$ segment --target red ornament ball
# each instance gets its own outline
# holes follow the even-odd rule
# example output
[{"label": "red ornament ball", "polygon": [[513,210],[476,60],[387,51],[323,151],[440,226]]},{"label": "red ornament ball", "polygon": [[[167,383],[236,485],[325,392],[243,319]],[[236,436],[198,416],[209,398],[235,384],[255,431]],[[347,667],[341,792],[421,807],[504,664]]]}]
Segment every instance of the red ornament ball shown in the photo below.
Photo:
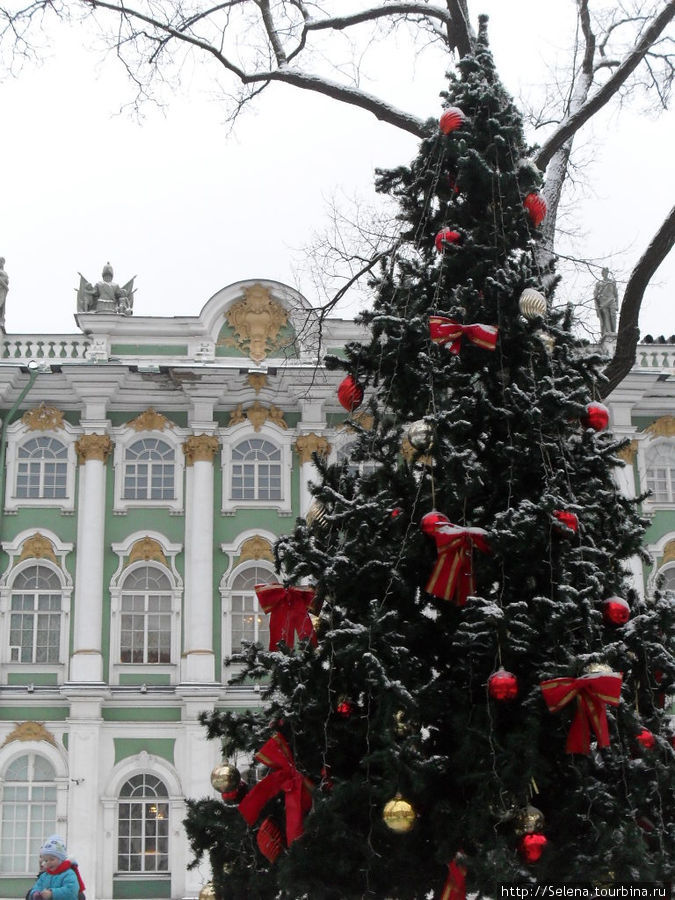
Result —
[{"label": "red ornament ball", "polygon": [[506,701],[514,699],[517,695],[518,691],[518,684],[516,676],[502,668],[490,676],[488,680],[488,693],[494,699],[500,701]]},{"label": "red ornament ball", "polygon": [[449,174],[447,180],[449,188],[456,194],[459,194],[460,192],[459,188],[456,182],[456,176]]},{"label": "red ornament ball", "polygon": [[537,227],[542,223],[547,211],[547,206],[544,197],[538,192],[530,192],[525,198],[523,205],[527,211],[534,226]]},{"label": "red ornament ball", "polygon": [[604,404],[597,402],[593,402],[587,405],[586,411],[581,420],[584,427],[593,429],[598,432],[606,429],[609,423],[609,410]]},{"label": "red ornament ball", "polygon": [[636,740],[644,750],[652,750],[656,745],[656,740],[652,732],[646,728],[643,728],[636,736]]},{"label": "red ornament ball", "polygon": [[464,122],[466,118],[462,110],[456,107],[449,107],[442,114],[439,121],[439,126],[442,133],[446,135],[459,128]]},{"label": "red ornament ball", "polygon": [[457,244],[461,239],[461,234],[458,232],[449,228],[445,228],[438,233],[435,238],[435,245],[438,252],[441,253],[451,244]]},{"label": "red ornament ball", "polygon": [[353,712],[353,705],[350,701],[346,700],[340,700],[337,705],[336,710],[339,715],[344,718],[350,718]]},{"label": "red ornament ball", "polygon": [[360,384],[356,381],[352,375],[348,375],[343,379],[338,388],[337,394],[340,404],[347,410],[351,412],[359,407],[362,403],[364,394],[363,389]]},{"label": "red ornament ball", "polygon": [[248,787],[245,782],[242,781],[237,788],[230,791],[221,793],[222,800],[227,803],[239,803],[247,793]]},{"label": "red ornament ball", "polygon": [[630,607],[626,600],[617,596],[606,599],[603,603],[603,616],[606,622],[615,625],[623,625],[630,619]]},{"label": "red ornament ball", "polygon": [[518,844],[518,848],[521,855],[524,860],[529,863],[535,862],[539,860],[548,842],[544,834],[536,833],[526,834],[521,837]]},{"label": "red ornament ball", "polygon": [[390,517],[393,519],[395,519],[402,515],[403,511],[400,507],[396,507],[391,510]]},{"label": "red ornament ball", "polygon": [[[576,533],[579,525],[578,518],[573,512],[558,510],[553,512],[553,517],[559,521],[562,525]],[[559,528],[560,531],[564,533],[564,528]]]},{"label": "red ornament ball", "polygon": [[432,535],[436,532],[437,528],[444,525],[449,525],[450,523],[449,519],[443,514],[435,510],[434,510],[422,517],[420,523],[420,527],[425,534]]},{"label": "red ornament ball", "polygon": [[283,838],[280,829],[273,819],[268,817],[263,820],[258,831],[256,840],[260,852],[273,864],[280,854],[284,846]]}]

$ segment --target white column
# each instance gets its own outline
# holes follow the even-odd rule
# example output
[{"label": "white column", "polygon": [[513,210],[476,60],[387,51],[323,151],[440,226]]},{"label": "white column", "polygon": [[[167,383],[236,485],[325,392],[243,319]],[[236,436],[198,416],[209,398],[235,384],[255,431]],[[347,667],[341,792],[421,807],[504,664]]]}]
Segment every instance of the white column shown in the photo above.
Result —
[{"label": "white column", "polygon": [[331,447],[326,438],[313,432],[300,434],[296,440],[295,447],[300,463],[300,515],[304,517],[313,499],[309,489],[309,482],[320,483],[320,477],[312,459],[312,454],[317,453],[323,456],[328,456],[331,451]]},{"label": "white column", "polygon": [[104,434],[86,434],[76,442],[76,448],[80,465],[80,476],[78,508],[76,570],[75,575],[73,651],[71,658],[69,681],[74,682],[103,682],[102,639],[103,573],[105,506],[106,461],[112,447],[109,436]]},{"label": "white column", "polygon": [[68,719],[68,756],[70,783],[68,810],[67,843],[68,851],[77,861],[87,885],[87,900],[95,900],[103,896],[98,851],[98,836],[100,829],[99,775],[101,716],[101,698],[78,697],[68,692],[70,703],[70,715]]},{"label": "white column", "polygon": [[185,543],[186,549],[185,618],[182,681],[214,683],[215,677],[213,642],[213,529],[214,487],[213,458],[219,447],[217,438],[211,435],[201,434],[189,438],[184,445],[187,467],[192,469],[186,480],[186,530]]}]

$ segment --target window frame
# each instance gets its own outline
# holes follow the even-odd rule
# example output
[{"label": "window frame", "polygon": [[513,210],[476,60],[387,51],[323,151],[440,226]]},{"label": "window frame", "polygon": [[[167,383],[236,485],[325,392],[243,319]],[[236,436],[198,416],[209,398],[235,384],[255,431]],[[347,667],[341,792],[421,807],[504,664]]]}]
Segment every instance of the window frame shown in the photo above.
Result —
[{"label": "window frame", "polygon": [[[189,433],[183,429],[174,428],[161,430],[138,430],[125,426],[113,430],[114,449],[113,454],[114,481],[113,504],[113,513],[120,515],[137,508],[156,508],[169,510],[174,515],[184,514],[184,487],[185,457],[181,445]],[[127,452],[135,443],[148,439],[161,441],[172,447],[174,454],[173,462],[174,468],[174,495],[173,499],[131,498],[124,498],[125,477],[127,461],[126,456]]]},{"label": "window frame", "polygon": [[[132,775],[120,785],[117,792],[116,826],[116,847],[114,871],[116,877],[138,877],[151,876],[161,878],[167,878],[171,876],[170,855],[170,830],[172,818],[170,800],[169,789],[164,780],[158,775],[149,771],[143,771]],[[121,856],[120,843],[124,836],[121,833],[121,808],[123,804],[140,804],[143,808],[142,828],[141,839],[143,851],[140,855],[145,862],[145,847],[148,836],[146,828],[148,821],[146,817],[146,808],[151,811],[153,803],[156,807],[161,802],[166,808],[166,817],[160,821],[166,821],[164,838],[166,845],[166,868],[160,869],[124,869],[120,867],[120,860]],[[138,797],[122,797],[122,791],[132,780],[139,777],[156,779],[162,786],[165,793],[160,795],[150,795],[144,794]],[[130,833],[129,838],[134,837]],[[127,855],[131,857],[131,851]]]},{"label": "window frame", "polygon": [[[55,826],[53,830],[41,836],[38,848],[49,834],[56,832],[63,835],[67,826],[67,807],[69,782],[65,754],[56,746],[51,746],[44,741],[33,741],[12,741],[0,749],[0,807],[3,803],[6,783],[5,776],[8,768],[18,759],[25,756],[39,756],[50,764],[54,772],[54,785],[56,790],[55,807]],[[30,858],[30,868],[26,871],[10,871],[0,868],[4,877],[34,877],[36,855],[29,847],[27,854]],[[3,820],[0,814],[0,843],[2,838]]]},{"label": "window frame", "polygon": [[[81,431],[73,428],[65,421],[62,428],[41,430],[28,428],[21,420],[9,426],[8,431],[6,483],[6,495],[4,501],[5,510],[10,513],[15,513],[20,509],[29,507],[38,508],[56,508],[66,513],[75,513],[76,460],[75,443]],[[61,497],[38,497],[34,498],[17,496],[17,481],[21,460],[19,456],[20,448],[31,440],[37,438],[47,438],[58,441],[66,448],[65,464],[66,468],[65,495]]]},{"label": "window frame", "polygon": [[[0,578],[0,683],[4,684],[8,683],[10,674],[56,674],[58,684],[65,681],[69,661],[70,639],[70,621],[73,586],[73,581],[65,566],[65,555],[72,550],[73,544],[62,544],[54,534],[42,528],[39,533],[51,541],[60,565],[47,558],[30,556],[20,560],[20,554],[25,541],[36,534],[34,530],[22,532],[11,542],[2,542],[2,548],[10,557],[7,569]],[[21,662],[12,660],[10,641],[12,608],[11,601],[17,576],[36,565],[42,566],[57,575],[60,585],[61,603],[60,616],[59,655],[57,662]]]},{"label": "window frame", "polygon": [[[184,585],[175,565],[176,556],[182,549],[182,545],[169,542],[164,535],[154,532],[143,531],[132,534],[123,543],[111,545],[118,558],[118,567],[110,583],[111,612],[110,641],[110,684],[120,684],[122,675],[168,675],[170,684],[178,683],[181,646],[181,625],[182,603]],[[147,566],[167,576],[169,583],[166,593],[171,597],[170,615],[171,619],[170,662],[121,662],[122,595],[125,591],[125,582],[128,576]],[[141,559],[128,563],[129,555],[135,543],[149,536],[160,545],[168,565],[153,559]]]},{"label": "window frame", "polygon": [[[265,423],[256,430],[247,422],[233,428],[220,431],[222,482],[221,514],[232,515],[239,509],[275,509],[282,515],[292,515],[292,446],[293,435],[287,430]],[[233,466],[236,461],[232,459],[232,452],[239,444],[250,439],[257,439],[267,441],[280,451],[280,481],[281,495],[279,499],[241,499],[232,497],[232,488]]]},{"label": "window frame", "polygon": [[[675,463],[675,438],[659,437],[655,439],[641,442],[639,447],[638,466],[640,481],[640,487],[642,491],[648,490],[648,473],[651,469],[663,467],[650,464],[650,458],[660,447],[667,447],[672,451]],[[670,499],[666,500],[657,498],[653,495],[648,497],[643,501],[643,505],[647,511],[658,509],[675,509],[675,476],[670,476]]]},{"label": "window frame", "polygon": [[[264,569],[269,575],[269,584],[278,580],[272,563],[264,559],[248,559],[240,563],[224,574],[219,587],[221,596],[222,646],[223,660],[233,656],[232,639],[232,623],[233,619],[232,600],[232,595],[234,591],[234,582],[242,574],[254,568]],[[227,666],[223,663],[224,669],[230,669],[234,673],[239,671],[242,665],[235,662]],[[264,616],[268,616],[260,608],[257,603],[257,610]],[[269,644],[263,643],[263,648],[268,649]],[[269,618],[267,624],[269,634]]]}]

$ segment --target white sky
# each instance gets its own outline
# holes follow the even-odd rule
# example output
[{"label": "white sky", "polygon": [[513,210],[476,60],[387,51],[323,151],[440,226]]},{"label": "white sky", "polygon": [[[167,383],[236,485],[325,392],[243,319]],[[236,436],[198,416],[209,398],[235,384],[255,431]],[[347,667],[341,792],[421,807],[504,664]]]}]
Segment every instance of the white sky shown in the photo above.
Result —
[{"label": "white sky", "polygon": [[[227,284],[246,278],[272,278],[295,285],[316,303],[310,278],[296,275],[304,247],[326,221],[326,200],[337,191],[373,201],[373,169],[405,163],[416,153],[417,140],[359,111],[289,87],[272,86],[239,121],[233,135],[224,124],[223,107],[207,90],[208,80],[198,73],[186,76],[187,83],[162,114],[148,105],[141,123],[117,111],[134,94],[119,65],[82,50],[85,34],[64,28],[41,67],[27,67],[18,79],[0,81],[0,149],[3,177],[0,195],[0,256],[5,256],[10,287],[5,314],[8,333],[73,332],[78,271],[94,282],[109,259],[120,284],[136,274],[135,315],[196,315],[211,295]],[[619,281],[625,277],[671,206],[673,194],[673,122],[670,113],[656,121],[641,114],[635,106],[604,115],[582,134],[593,164],[593,186],[575,199],[570,226],[578,237],[577,253],[598,257],[616,254],[609,262]],[[565,50],[564,29],[574,13],[571,0],[521,0],[515,7],[500,0],[473,1],[473,10],[489,12],[492,46],[504,81],[514,96],[526,95],[548,77],[548,69]],[[423,117],[439,113],[438,91],[444,87],[443,64],[427,62],[407,67],[405,47],[380,55],[375,64],[382,77],[362,85]],[[672,297],[675,263],[672,255],[658,271],[643,305],[642,332],[669,335],[675,331]],[[589,298],[593,279],[568,282],[561,296]],[[343,315],[354,314],[354,305],[343,308]]]}]

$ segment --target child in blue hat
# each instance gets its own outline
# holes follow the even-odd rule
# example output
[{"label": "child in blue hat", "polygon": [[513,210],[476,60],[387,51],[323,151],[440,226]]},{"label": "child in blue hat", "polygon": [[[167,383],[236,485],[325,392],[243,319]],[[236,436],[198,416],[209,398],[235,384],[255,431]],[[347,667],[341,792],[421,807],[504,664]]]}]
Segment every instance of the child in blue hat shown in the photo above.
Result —
[{"label": "child in blue hat", "polygon": [[51,835],[40,849],[40,873],[35,883],[27,895],[30,900],[78,900],[78,895],[83,886],[80,881],[79,874],[68,859],[64,839],[57,835]]}]

